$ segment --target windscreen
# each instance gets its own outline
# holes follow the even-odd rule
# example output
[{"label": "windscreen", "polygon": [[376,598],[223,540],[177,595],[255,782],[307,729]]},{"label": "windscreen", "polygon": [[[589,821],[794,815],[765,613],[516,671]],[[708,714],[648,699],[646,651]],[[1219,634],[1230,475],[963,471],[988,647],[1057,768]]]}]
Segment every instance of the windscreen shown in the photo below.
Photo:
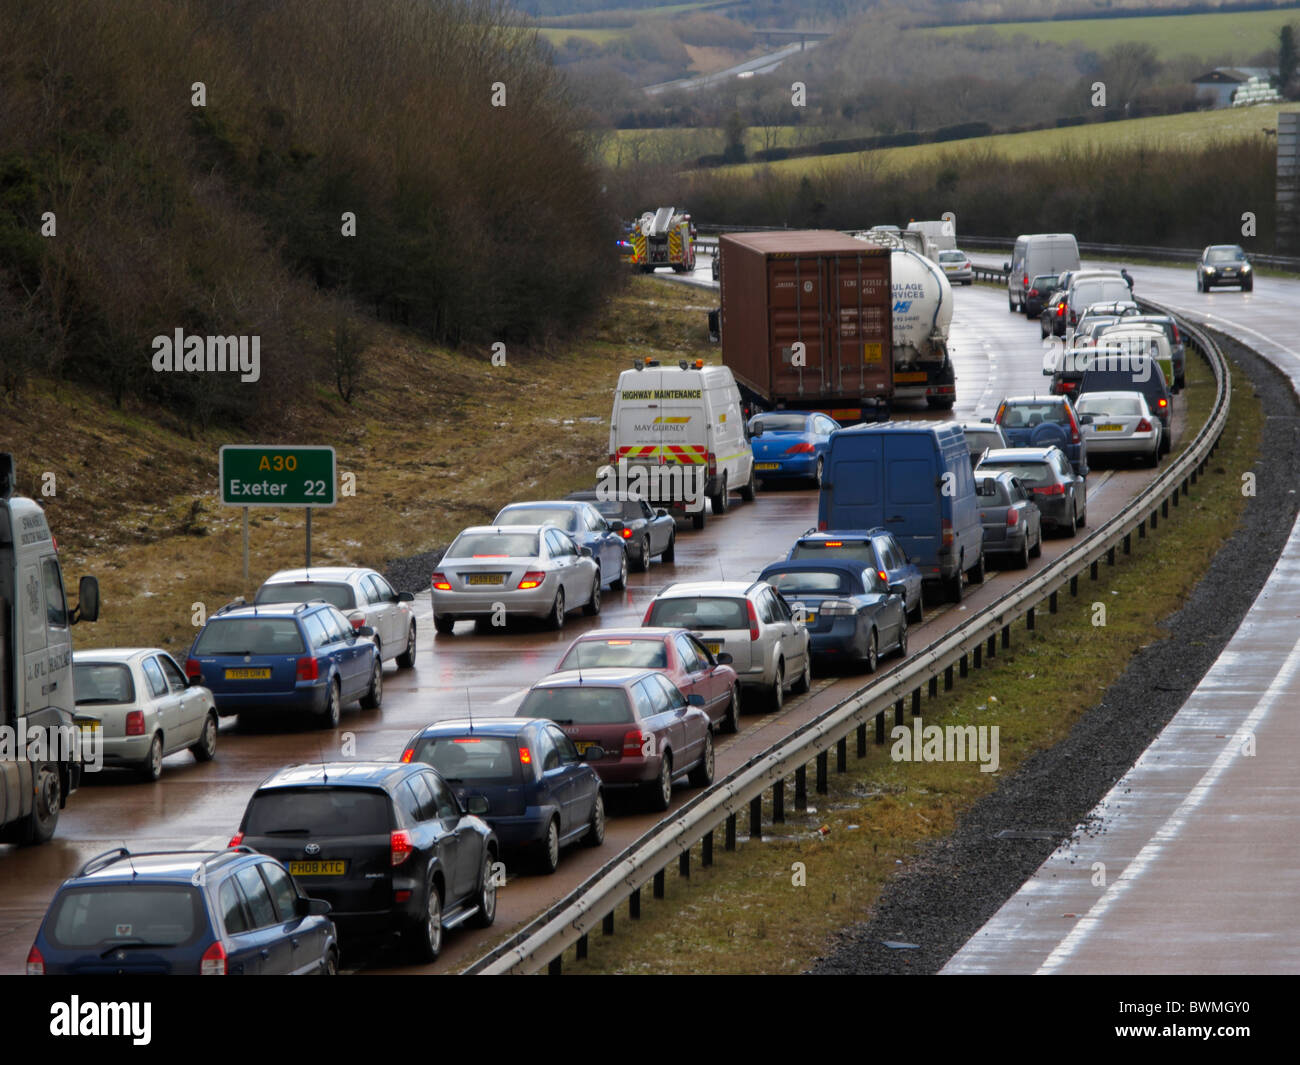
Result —
[{"label": "windscreen", "polygon": [[608,519],[630,521],[643,517],[639,502],[632,500],[624,500],[612,499],[610,500],[598,500],[592,504],[602,516]]},{"label": "windscreen", "polygon": [[343,583],[331,583],[312,581],[303,581],[290,583],[263,585],[256,594],[254,602],[258,605],[280,603],[298,603],[321,599],[342,610],[352,609],[356,607],[355,593],[352,587]]},{"label": "windscreen", "polygon": [[515,716],[548,719],[560,724],[596,725],[601,724],[621,724],[634,722],[633,714],[623,687],[565,687],[535,688],[524,699]]},{"label": "windscreen", "polygon": [[682,628],[704,631],[749,629],[747,600],[717,597],[701,597],[697,598],[674,598],[658,600],[653,606],[647,624],[653,626]]},{"label": "windscreen", "polygon": [[135,702],[134,684],[129,667],[123,664],[75,662],[74,667],[74,685],[75,701],[77,705],[90,705],[125,704]]},{"label": "windscreen", "polygon": [[196,656],[213,655],[284,655],[305,654],[305,648],[296,621],[290,618],[213,618],[199,637],[193,652]]},{"label": "windscreen", "polygon": [[1062,403],[1050,403],[1035,404],[1009,404],[1004,408],[999,424],[1007,428],[1020,428],[1033,427],[1045,422],[1061,424],[1068,424],[1068,416]]},{"label": "windscreen", "polygon": [[539,558],[538,534],[529,533],[490,533],[468,533],[460,535],[448,550],[443,560],[454,559],[495,558],[513,557]]},{"label": "windscreen", "polygon": [[1224,248],[1212,249],[1207,256],[1207,261],[1213,263],[1221,263],[1238,261],[1244,258],[1244,252],[1238,247]]},{"label": "windscreen", "polygon": [[412,760],[433,766],[447,780],[454,783],[489,783],[510,782],[516,779],[516,768],[519,758],[517,744],[513,737],[464,736],[458,737],[438,736],[424,739],[417,748]]},{"label": "windscreen", "polygon": [[764,432],[804,432],[807,427],[807,418],[801,415],[783,414],[773,414],[754,419],[752,424],[756,427],[761,426]]},{"label": "windscreen", "polygon": [[1137,397],[1114,396],[1102,396],[1083,394],[1076,403],[1076,413],[1083,414],[1118,416],[1135,416],[1141,413],[1140,401]]},{"label": "windscreen", "polygon": [[577,512],[568,508],[558,507],[522,507],[508,510],[498,515],[493,524],[505,526],[516,525],[540,525],[549,523],[569,532],[577,530]]},{"label": "windscreen", "polygon": [[977,477],[977,496],[981,506],[994,506],[1004,504],[1009,501],[1008,491],[1003,483],[994,477]]},{"label": "windscreen", "polygon": [[559,665],[558,670],[562,670],[619,667],[658,669],[667,668],[666,649],[662,638],[656,637],[652,639],[597,639],[580,641],[571,648]]},{"label": "windscreen", "polygon": [[985,459],[976,474],[992,469],[1008,471],[1027,484],[1044,485],[1053,483],[1053,474],[1049,465],[1044,462],[989,461]]},{"label": "windscreen", "polygon": [[940,253],[940,262],[965,262],[965,255],[959,251],[944,251]]},{"label": "windscreen", "polygon": [[1086,307],[1092,304],[1120,300],[1128,296],[1130,291],[1126,282],[1121,279],[1107,279],[1079,281],[1074,287],[1072,302],[1073,307]]},{"label": "windscreen", "polygon": [[870,566],[875,566],[875,556],[869,543],[865,541],[810,541],[797,543],[792,554],[792,560],[828,558],[845,559],[862,562]]},{"label": "windscreen", "polygon": [[206,927],[199,890],[188,884],[109,884],[105,883],[70,888],[58,897],[46,922],[47,935],[54,945],[67,949],[88,949],[114,947],[174,947],[193,942]]},{"label": "windscreen", "polygon": [[820,596],[854,594],[855,590],[847,576],[840,572],[829,570],[798,570],[784,572],[770,573],[763,578],[786,598],[801,596]]},{"label": "windscreen", "polygon": [[387,834],[391,828],[391,801],[384,791],[361,788],[339,788],[323,786],[303,789],[275,788],[256,793],[251,801],[244,829],[247,836],[358,836]]}]

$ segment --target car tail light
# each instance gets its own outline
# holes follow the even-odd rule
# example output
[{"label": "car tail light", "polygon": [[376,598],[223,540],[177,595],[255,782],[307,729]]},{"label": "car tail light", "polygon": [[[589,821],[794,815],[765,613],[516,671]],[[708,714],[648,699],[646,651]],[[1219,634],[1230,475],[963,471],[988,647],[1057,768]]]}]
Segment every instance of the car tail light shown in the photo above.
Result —
[{"label": "car tail light", "polygon": [[1019,512],[1013,507],[1007,509],[1005,524],[1009,527],[1017,525],[1019,521]]},{"label": "car tail light", "polygon": [[432,587],[437,590],[451,590],[451,586],[444,574],[440,572],[432,573],[431,582]]},{"label": "car tail light", "polygon": [[309,656],[296,659],[296,675],[298,681],[313,681],[319,679],[319,662],[317,658]]},{"label": "car tail light", "polygon": [[1022,288],[1027,288],[1030,282],[1030,278],[1026,274],[1022,281]]},{"label": "car tail light", "polygon": [[400,904],[409,902],[412,895],[411,890],[403,889],[394,892],[394,902]]},{"label": "car tail light", "polygon": [[393,867],[401,865],[412,853],[413,847],[409,833],[405,830],[395,830],[390,833],[390,860]]},{"label": "car tail light", "polygon": [[[1066,380],[1062,380],[1059,385],[1062,394],[1074,391],[1078,386],[1078,382]],[[1076,434],[1074,442],[1077,442],[1077,436]]]},{"label": "car tail light", "polygon": [[358,616],[350,618],[351,627],[355,630],[358,630],[366,624],[366,620],[364,616]]},{"label": "car tail light", "polygon": [[759,624],[758,619],[754,605],[752,601],[747,600],[747,609],[749,624],[749,637],[751,642],[756,641],[759,637]]},{"label": "car tail light", "polygon": [[647,607],[643,620],[643,626],[649,626],[651,623],[651,616],[653,612],[655,603],[652,601]]},{"label": "car tail light", "polygon": [[1066,306],[1063,302],[1057,305],[1057,317],[1064,317]]},{"label": "car tail light", "polygon": [[887,582],[888,580],[887,572],[884,570],[878,570],[877,573],[879,577],[882,581]]},{"label": "car tail light", "polygon": [[532,762],[532,757],[530,749],[525,746],[518,747],[520,766],[531,766]]},{"label": "car tail light", "polygon": [[716,454],[711,451],[706,452],[707,476],[710,478],[715,478],[717,471],[716,462],[717,464]]},{"label": "car tail light", "polygon": [[1168,400],[1162,397],[1157,400],[1158,407],[1162,408],[1167,408],[1168,404]]},{"label": "car tail light", "polygon": [[201,665],[197,659],[191,657],[186,660],[185,672],[188,678],[195,679],[201,679]]},{"label": "car tail light", "polygon": [[1135,429],[1136,432],[1148,432],[1152,431],[1152,425],[1149,420],[1145,418],[1141,418]]},{"label": "car tail light", "polygon": [[29,951],[26,961],[26,975],[44,975],[44,965],[43,956],[34,944]]},{"label": "car tail light", "polygon": [[790,455],[795,454],[810,453],[816,450],[814,446],[811,442],[803,442],[790,446],[784,454]]},{"label": "car tail light", "polygon": [[1071,310],[1070,315],[1070,325],[1076,325],[1078,320],[1076,311]]},{"label": "car tail light", "polygon": [[409,764],[412,760],[414,755],[414,747],[409,747],[404,750],[400,760],[403,763]]},{"label": "car tail light", "polygon": [[951,521],[947,519],[942,519],[941,524],[941,541],[943,546],[948,547],[952,546],[955,540],[954,533]]},{"label": "car tail light", "polygon": [[627,539],[631,539],[633,535],[633,530],[625,527],[621,532],[622,538]]},{"label": "car tail light", "polygon": [[241,845],[245,835],[242,830],[237,832],[232,836],[227,845],[228,848],[235,848]]},{"label": "car tail light", "polygon": [[542,571],[528,571],[522,577],[519,583],[518,588],[522,590],[537,588],[543,583],[546,574]]},{"label": "car tail light", "polygon": [[1173,325],[1173,344],[1176,345],[1180,343],[1180,336],[1178,328],[1175,322]]},{"label": "car tail light", "polygon": [[633,730],[625,733],[622,751],[623,757],[640,757],[648,744],[653,738],[651,734],[638,730]]},{"label": "car tail light", "polygon": [[125,725],[125,734],[128,736],[141,736],[145,734],[144,712],[140,710],[132,710],[127,713]]},{"label": "car tail light", "polygon": [[217,941],[210,945],[201,957],[200,970],[200,975],[228,975],[226,952],[221,942]]},{"label": "car tail light", "polygon": [[1028,296],[1032,298],[1038,298],[1039,294],[1037,289],[1029,289]]},{"label": "car tail light", "polygon": [[1058,483],[1046,486],[1034,487],[1033,491],[1038,494],[1049,495],[1063,495],[1065,491],[1064,485]]}]

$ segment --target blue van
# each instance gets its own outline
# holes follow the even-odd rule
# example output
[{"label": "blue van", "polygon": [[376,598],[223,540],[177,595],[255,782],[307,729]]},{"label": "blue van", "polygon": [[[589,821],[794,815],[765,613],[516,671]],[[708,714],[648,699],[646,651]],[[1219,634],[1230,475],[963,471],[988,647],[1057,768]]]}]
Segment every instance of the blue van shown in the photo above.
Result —
[{"label": "blue van", "polygon": [[963,571],[974,584],[984,580],[983,529],[970,460],[970,450],[961,427],[955,423],[897,422],[859,425],[832,433],[819,501],[818,530],[863,530],[882,527],[894,535],[930,585],[941,583],[949,600],[961,601]]}]

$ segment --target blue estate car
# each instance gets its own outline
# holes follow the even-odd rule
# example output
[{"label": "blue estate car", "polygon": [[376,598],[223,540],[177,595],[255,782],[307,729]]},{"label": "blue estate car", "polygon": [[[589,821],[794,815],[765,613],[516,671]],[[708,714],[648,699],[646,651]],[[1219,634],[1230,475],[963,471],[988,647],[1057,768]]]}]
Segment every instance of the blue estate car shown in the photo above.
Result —
[{"label": "blue estate car", "polygon": [[92,974],[217,975],[336,974],[338,967],[339,945],[328,902],[303,896],[283,864],[243,846],[223,851],[133,852],[121,847],[92,858],[58,888],[27,958],[27,975]]},{"label": "blue estate car", "polygon": [[464,805],[486,803],[479,816],[491,826],[504,848],[530,853],[545,873],[556,871],[562,847],[581,839],[591,846],[601,846],[605,835],[605,812],[600,780],[561,729],[549,720],[511,718],[445,720],[430,724],[410,738],[402,754],[402,762],[428,764],[437,769]]},{"label": "blue estate car", "polygon": [[825,466],[825,455],[831,433],[842,427],[825,413],[777,411],[755,415],[748,421],[756,475],[764,481],[806,479],[820,485]]},{"label": "blue estate car", "polygon": [[226,607],[211,616],[198,634],[186,664],[186,672],[212,691],[218,713],[224,716],[255,710],[284,709],[310,713],[321,728],[337,727],[343,705],[359,700],[364,708],[377,709],[382,703],[382,665],[370,626],[353,627],[337,608],[320,600],[308,603]]},{"label": "blue estate car", "polygon": [[920,624],[923,620],[923,577],[920,569],[909,557],[892,533],[882,527],[858,532],[809,530],[794,543],[787,557],[788,561],[832,559],[858,562],[872,567],[882,574],[892,593],[902,594],[909,622]]},{"label": "blue estate car", "polygon": [[881,649],[897,650],[901,658],[907,655],[907,622],[902,595],[892,593],[877,571],[850,560],[821,559],[778,562],[767,566],[758,577],[780,592],[798,617],[802,616],[810,638],[810,649],[815,656],[837,660],[852,659],[869,673],[875,671]]}]

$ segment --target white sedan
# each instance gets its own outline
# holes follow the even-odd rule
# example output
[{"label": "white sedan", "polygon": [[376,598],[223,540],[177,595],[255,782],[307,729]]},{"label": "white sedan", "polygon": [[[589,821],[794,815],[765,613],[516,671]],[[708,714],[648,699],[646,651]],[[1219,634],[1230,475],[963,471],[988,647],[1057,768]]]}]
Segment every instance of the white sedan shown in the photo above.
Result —
[{"label": "white sedan", "polygon": [[939,253],[938,262],[950,282],[966,284],[973,284],[973,268],[969,257],[963,252],[959,250],[944,250]]},{"label": "white sedan", "polygon": [[164,757],[188,748],[200,763],[215,757],[219,719],[211,691],[189,680],[169,653],[158,648],[89,650],[74,653],[75,724],[81,729],[87,764],[94,764],[97,748],[104,766],[134,768],[146,781],[156,781],[161,775]]},{"label": "white sedan", "polygon": [[1116,391],[1082,393],[1074,403],[1089,456],[1131,455],[1140,458],[1148,467],[1158,466],[1160,450],[1161,424],[1158,418],[1150,412],[1145,396],[1141,392]]}]

